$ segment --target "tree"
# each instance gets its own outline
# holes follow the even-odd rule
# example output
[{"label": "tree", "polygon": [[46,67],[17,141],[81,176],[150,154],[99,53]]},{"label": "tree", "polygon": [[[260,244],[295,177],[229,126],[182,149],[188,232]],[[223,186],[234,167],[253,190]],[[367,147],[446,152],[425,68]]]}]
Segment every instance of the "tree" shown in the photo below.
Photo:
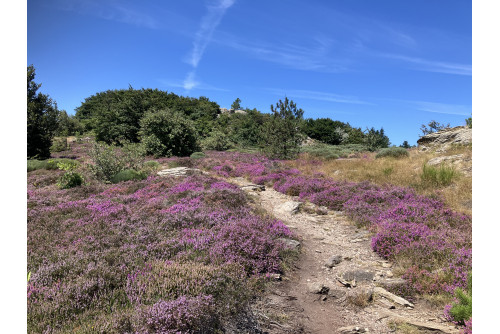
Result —
[{"label": "tree", "polygon": [[411,147],[408,142],[408,141],[405,140],[400,146],[401,147],[407,149],[411,148]]},{"label": "tree", "polygon": [[276,106],[271,105],[271,110],[272,114],[268,120],[264,123],[263,128],[261,147],[266,154],[271,158],[288,159],[296,157],[300,150],[300,146],[305,136],[302,134],[303,110],[298,108],[294,102],[285,98],[284,102],[280,99]]},{"label": "tree", "polygon": [[423,124],[422,125],[420,129],[423,133],[423,137],[424,136],[431,133],[437,132],[439,131],[450,127],[450,123],[446,124],[442,124],[434,120],[431,120],[427,125]]},{"label": "tree", "polygon": [[466,126],[470,128],[472,128],[472,117],[470,117],[465,120],[466,122]]},{"label": "tree", "polygon": [[348,140],[351,129],[350,125],[339,121],[334,121],[329,118],[325,118],[313,119],[309,118],[305,122],[304,130],[307,135],[313,139],[329,144],[334,145],[339,145],[347,142]]},{"label": "tree", "polygon": [[237,98],[236,99],[233,103],[232,102],[231,109],[236,110],[237,110],[241,109],[240,102],[241,104],[241,99]]},{"label": "tree", "polygon": [[193,122],[180,112],[166,108],[159,111],[150,111],[141,119],[140,123],[141,127],[139,133],[142,142],[148,154],[152,154],[157,157],[168,156],[188,156],[198,149],[197,136],[196,129]]},{"label": "tree", "polygon": [[31,65],[27,67],[27,157],[43,159],[50,157],[50,148],[53,136],[58,127],[57,119],[58,112],[56,103],[47,95],[37,92],[41,85],[34,82],[35,74],[35,68]]},{"label": "tree", "polygon": [[385,148],[389,147],[390,143],[389,138],[385,135],[383,127],[379,130],[375,130],[372,126],[372,128],[368,130],[367,128],[366,132],[365,143],[369,151],[375,151],[380,148]]}]

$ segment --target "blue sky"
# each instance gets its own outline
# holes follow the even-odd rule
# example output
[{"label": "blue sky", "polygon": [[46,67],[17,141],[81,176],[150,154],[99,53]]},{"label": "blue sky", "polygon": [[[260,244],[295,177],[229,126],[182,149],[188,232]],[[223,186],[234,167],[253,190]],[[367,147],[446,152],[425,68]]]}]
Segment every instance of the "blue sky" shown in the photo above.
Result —
[{"label": "blue sky", "polygon": [[364,129],[368,127],[384,128],[392,143],[398,145],[407,140],[414,145],[420,134],[420,124],[434,120],[454,126],[463,124],[472,111],[472,1],[450,0],[425,0],[411,1],[389,0],[284,1],[238,0],[131,1],[57,0],[27,1],[27,63],[36,67],[36,81],[43,84],[41,91],[51,96],[61,108],[72,114],[85,98],[100,91],[125,88],[156,88],[186,96],[205,96],[227,108],[239,96],[243,106],[269,113],[270,105],[287,96],[305,111],[305,118],[330,117]]}]

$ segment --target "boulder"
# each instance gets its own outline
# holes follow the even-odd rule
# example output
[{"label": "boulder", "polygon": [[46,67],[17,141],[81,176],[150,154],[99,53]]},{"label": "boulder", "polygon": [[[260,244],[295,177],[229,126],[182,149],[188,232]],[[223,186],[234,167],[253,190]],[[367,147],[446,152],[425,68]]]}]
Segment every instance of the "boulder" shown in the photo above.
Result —
[{"label": "boulder", "polygon": [[300,242],[297,241],[292,239],[286,238],[281,238],[277,240],[279,240],[284,243],[287,248],[297,250],[299,249],[301,245]]},{"label": "boulder", "polygon": [[277,209],[280,211],[289,214],[297,214],[300,210],[301,207],[303,203],[298,201],[288,201],[286,202]]},{"label": "boulder", "polygon": [[472,143],[472,129],[464,126],[457,127],[451,128],[446,129],[423,136],[417,141],[417,143],[421,149],[426,149],[431,147],[435,147],[445,149],[451,145],[467,145]]},{"label": "boulder", "polygon": [[353,280],[357,282],[372,282],[375,275],[374,272],[368,270],[360,269],[356,269],[358,270],[354,270],[348,271],[342,274],[342,278],[346,281],[353,281]]}]

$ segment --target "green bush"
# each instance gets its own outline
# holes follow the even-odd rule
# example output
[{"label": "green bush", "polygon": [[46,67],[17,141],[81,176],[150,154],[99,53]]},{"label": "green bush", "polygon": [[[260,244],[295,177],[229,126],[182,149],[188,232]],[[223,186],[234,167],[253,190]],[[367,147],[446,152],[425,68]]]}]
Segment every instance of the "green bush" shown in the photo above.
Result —
[{"label": "green bush", "polygon": [[401,147],[388,147],[390,148],[385,148],[381,150],[377,154],[375,158],[384,158],[388,157],[397,158],[408,157],[409,155],[408,151],[405,148]]},{"label": "green bush", "polygon": [[208,137],[204,138],[201,142],[201,148],[204,150],[209,150],[224,151],[231,148],[232,146],[228,136],[224,133],[223,132],[218,130],[215,130],[210,133]]},{"label": "green bush", "polygon": [[470,128],[472,128],[472,117],[470,117],[465,120],[466,122],[466,126]]},{"label": "green bush", "polygon": [[98,143],[94,143],[93,147],[90,149],[89,154],[91,159],[93,163],[88,166],[93,175],[99,180],[108,182],[111,181],[111,178],[126,168],[126,161],[120,158],[116,151],[116,148],[105,144]]},{"label": "green bush", "polygon": [[451,310],[450,308],[449,313],[454,320],[455,321],[463,325],[465,324],[465,321],[469,320],[472,316],[472,275],[473,274],[469,273],[467,285],[467,290],[465,291],[459,288],[455,289],[455,296],[458,300],[458,302],[452,305]]},{"label": "green bush", "polygon": [[27,160],[27,172],[29,172],[40,169],[53,170],[58,169],[58,163],[64,163],[69,164],[74,166],[75,168],[79,166],[79,162],[75,160],[62,158],[58,158],[60,159],[38,160]]},{"label": "green bush", "polygon": [[196,151],[198,147],[197,142],[197,133],[193,122],[187,118],[181,113],[168,109],[164,109],[159,111],[147,113],[140,121],[141,129],[139,133],[147,153],[152,154],[156,157],[187,156]]},{"label": "green bush", "polygon": [[453,180],[459,176],[459,173],[453,168],[442,165],[438,168],[431,166],[424,165],[422,172],[421,179],[424,184],[435,186],[446,186],[452,183]]},{"label": "green bush", "polygon": [[58,187],[61,189],[66,189],[71,188],[82,185],[84,181],[82,175],[77,172],[72,171],[68,171],[60,177],[57,183]]},{"label": "green bush", "polygon": [[367,151],[366,145],[358,144],[336,145],[331,145],[320,143],[316,144],[302,147],[301,152],[310,154],[315,157],[322,158],[328,160],[338,159],[340,157],[347,157],[351,154],[360,152]]},{"label": "green bush", "polygon": [[190,158],[193,159],[198,159],[206,157],[204,156],[206,155],[202,152],[193,152],[195,153],[191,154]]},{"label": "green bush", "polygon": [[52,146],[50,148],[50,152],[59,152],[64,151],[68,149],[67,141],[66,138],[54,138],[52,142]]},{"label": "green bush", "polygon": [[125,181],[134,180],[142,180],[146,178],[147,176],[146,172],[142,171],[143,172],[138,172],[132,169],[128,169],[121,171],[112,177],[111,180],[112,183],[117,183]]}]

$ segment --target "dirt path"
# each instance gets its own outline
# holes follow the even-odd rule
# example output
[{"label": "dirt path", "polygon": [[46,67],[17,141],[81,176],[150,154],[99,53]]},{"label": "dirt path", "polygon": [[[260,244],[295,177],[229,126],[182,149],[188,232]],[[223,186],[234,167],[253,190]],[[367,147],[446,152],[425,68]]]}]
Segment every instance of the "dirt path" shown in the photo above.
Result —
[{"label": "dirt path", "polygon": [[[304,204],[299,212],[294,214],[288,209],[282,208],[286,203],[297,199],[267,188],[263,191],[252,190],[252,187],[241,187],[250,194],[261,207],[282,221],[299,236],[301,253],[295,267],[271,287],[270,291],[253,306],[253,312],[258,318],[261,328],[268,333],[365,333],[395,333],[390,324],[397,320],[412,324],[421,329],[410,333],[458,333],[458,331],[443,321],[441,309],[432,307],[423,301],[416,301],[414,307],[402,306],[390,298],[382,297],[381,292],[376,286],[387,286],[391,284],[401,284],[401,280],[393,278],[392,264],[382,259],[370,249],[370,235],[366,231],[357,229],[341,212],[328,211],[324,214],[308,213],[317,209],[313,204]],[[240,186],[249,185],[248,181],[242,178],[234,178],[229,181]],[[339,263],[330,268],[324,264],[333,257]],[[347,287],[348,280],[355,287]],[[339,277],[343,279],[344,285],[339,281]]]}]

